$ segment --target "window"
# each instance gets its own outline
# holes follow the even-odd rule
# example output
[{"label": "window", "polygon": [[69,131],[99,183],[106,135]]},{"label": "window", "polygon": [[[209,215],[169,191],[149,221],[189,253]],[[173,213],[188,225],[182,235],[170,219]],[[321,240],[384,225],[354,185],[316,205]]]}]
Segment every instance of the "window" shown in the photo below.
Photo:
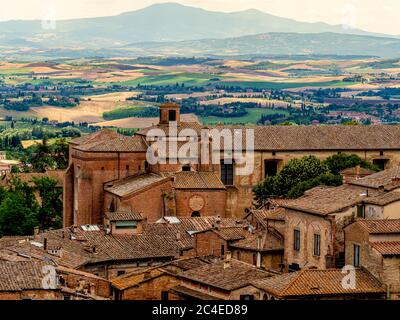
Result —
[{"label": "window", "polygon": [[128,165],[126,165],[126,170],[129,170],[130,168],[130,166]]},{"label": "window", "polygon": [[241,260],[241,252],[239,251],[237,251],[237,260]]},{"label": "window", "polygon": [[274,160],[265,160],[264,165],[265,163],[265,177],[272,177],[277,175],[278,171],[278,161]]},{"label": "window", "polygon": [[253,265],[256,266],[257,264],[257,258],[256,254],[253,254],[252,257],[253,261]]},{"label": "window", "polygon": [[116,221],[116,229],[136,229],[137,227],[137,221]]},{"label": "window", "polygon": [[[221,180],[224,184],[225,185],[233,185],[233,165],[232,160],[227,161],[223,160],[221,162]],[[232,163],[227,163],[230,162]]]},{"label": "window", "polygon": [[318,234],[314,234],[314,255],[316,256],[320,256],[321,253],[320,248],[321,240],[321,236]]},{"label": "window", "polygon": [[182,171],[185,172],[190,172],[191,170],[191,169],[190,165],[186,165],[182,167]]},{"label": "window", "polygon": [[224,256],[225,254],[225,246],[223,245],[221,245],[221,256]]},{"label": "window", "polygon": [[191,215],[191,217],[201,217],[201,215],[199,211],[193,211]]},{"label": "window", "polygon": [[176,110],[169,110],[168,113],[168,120],[171,122],[176,121]]},{"label": "window", "polygon": [[120,270],[118,271],[117,272],[117,276],[121,276],[125,274],[125,271],[121,270]]},{"label": "window", "polygon": [[296,251],[300,251],[300,231],[298,230],[294,230],[294,250]]},{"label": "window", "polygon": [[161,294],[161,300],[165,301],[169,300],[169,292],[167,291],[162,291]]},{"label": "window", "polygon": [[358,245],[354,245],[354,267],[360,267],[360,246]]},{"label": "window", "polygon": [[388,162],[388,160],[382,159],[375,159],[374,161],[373,159],[373,164],[377,166],[380,170],[385,170],[387,162]]},{"label": "window", "polygon": [[357,217],[360,218],[365,218],[365,206],[363,205],[358,205],[357,208]]}]

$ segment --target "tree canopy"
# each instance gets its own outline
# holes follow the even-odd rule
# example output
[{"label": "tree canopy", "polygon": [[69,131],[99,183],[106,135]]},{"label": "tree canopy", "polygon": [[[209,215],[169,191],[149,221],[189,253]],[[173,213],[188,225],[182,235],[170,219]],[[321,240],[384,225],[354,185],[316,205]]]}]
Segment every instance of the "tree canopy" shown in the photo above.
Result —
[{"label": "tree canopy", "polygon": [[61,196],[62,192],[61,188],[57,188],[57,181],[47,177],[34,179],[33,185],[26,182],[22,182],[17,178],[12,179],[9,187],[0,187],[0,236],[32,235],[35,227],[39,227],[41,230],[56,229],[62,227],[62,207]]},{"label": "tree canopy", "polygon": [[337,154],[322,161],[314,156],[306,156],[300,159],[291,159],[276,176],[270,176],[256,185],[253,189],[256,205],[259,207],[263,206],[268,199],[272,197],[279,197],[296,198],[304,195],[304,192],[319,185],[338,186],[343,183],[342,176],[338,173],[342,170],[360,165],[362,167],[376,171],[380,170],[376,166],[362,159],[356,155],[341,154]]}]

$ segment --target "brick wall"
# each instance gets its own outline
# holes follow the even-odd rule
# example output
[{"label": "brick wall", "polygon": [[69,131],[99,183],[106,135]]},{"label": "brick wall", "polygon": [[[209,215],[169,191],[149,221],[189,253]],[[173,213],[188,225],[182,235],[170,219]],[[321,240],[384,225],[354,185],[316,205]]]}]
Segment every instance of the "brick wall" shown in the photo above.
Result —
[{"label": "brick wall", "polygon": [[228,250],[228,243],[212,231],[207,231],[205,232],[199,233],[195,235],[195,248],[197,256],[208,256],[212,255],[217,256],[222,256],[222,245],[225,254]]},{"label": "brick wall", "polygon": [[[279,251],[265,252],[259,253],[261,257],[260,256],[261,262],[261,268],[268,270],[274,270],[278,271],[281,269],[280,266],[284,261],[284,256],[283,251]],[[254,251],[246,250],[236,248],[232,248],[232,257],[238,260],[251,264],[256,265],[258,252]]]},{"label": "brick wall", "polygon": [[[125,290],[121,291],[121,296],[122,300],[161,300],[161,295],[163,291],[169,291],[171,288],[180,284],[180,279],[174,276],[168,274],[165,274],[141,283],[139,285],[129,288]],[[175,300],[176,298],[172,295],[168,294],[168,300]]]},{"label": "brick wall", "polygon": [[[285,237],[285,262],[287,266],[293,263],[298,264],[302,269],[306,269],[315,267],[321,269],[326,269],[326,255],[333,253],[332,248],[332,230],[330,221],[322,217],[291,210],[287,210],[286,218]],[[319,234],[321,237],[321,253],[319,257],[314,255],[314,234]],[[298,251],[294,250],[294,230],[300,230],[300,250]]]},{"label": "brick wall", "polygon": [[215,216],[220,215],[221,217],[225,217],[226,199],[226,190],[204,190],[206,191],[198,190],[176,190],[175,193],[176,212],[177,216],[184,217],[190,217],[195,210],[190,207],[190,201],[191,197],[195,196],[203,198],[204,203],[204,207],[200,210],[198,210],[202,216]]}]

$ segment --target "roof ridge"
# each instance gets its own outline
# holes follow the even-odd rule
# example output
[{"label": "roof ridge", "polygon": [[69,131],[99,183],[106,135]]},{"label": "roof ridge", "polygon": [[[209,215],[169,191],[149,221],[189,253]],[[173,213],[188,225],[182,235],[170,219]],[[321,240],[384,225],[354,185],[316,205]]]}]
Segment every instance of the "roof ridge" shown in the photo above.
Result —
[{"label": "roof ridge", "polygon": [[289,290],[291,286],[293,286],[296,281],[303,275],[306,270],[300,270],[296,276],[294,276],[285,288],[285,289],[280,292],[282,293],[280,294],[285,295],[283,294]]}]

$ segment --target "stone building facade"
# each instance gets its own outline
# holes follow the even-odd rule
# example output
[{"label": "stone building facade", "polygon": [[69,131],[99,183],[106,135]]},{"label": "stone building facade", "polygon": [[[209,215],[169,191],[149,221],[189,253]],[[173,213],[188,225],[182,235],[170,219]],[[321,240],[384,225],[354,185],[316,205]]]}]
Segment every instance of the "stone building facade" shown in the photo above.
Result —
[{"label": "stone building facade", "polygon": [[393,220],[359,220],[345,228],[345,233],[346,245],[345,249],[346,257],[346,264],[365,268],[384,284],[387,298],[393,300],[400,300],[400,220],[395,219]]}]

